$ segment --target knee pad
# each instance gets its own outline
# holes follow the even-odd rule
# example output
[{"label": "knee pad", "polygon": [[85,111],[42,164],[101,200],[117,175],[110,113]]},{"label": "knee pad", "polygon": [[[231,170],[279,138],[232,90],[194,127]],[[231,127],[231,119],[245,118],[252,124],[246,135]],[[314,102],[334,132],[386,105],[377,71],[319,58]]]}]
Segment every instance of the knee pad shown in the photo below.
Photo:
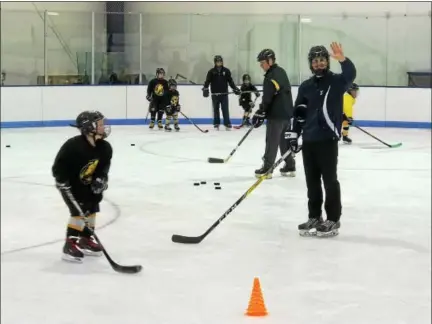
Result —
[{"label": "knee pad", "polygon": [[71,216],[68,223],[68,228],[69,228],[82,232],[83,230],[86,225],[86,221],[85,221],[84,217],[80,216]]}]

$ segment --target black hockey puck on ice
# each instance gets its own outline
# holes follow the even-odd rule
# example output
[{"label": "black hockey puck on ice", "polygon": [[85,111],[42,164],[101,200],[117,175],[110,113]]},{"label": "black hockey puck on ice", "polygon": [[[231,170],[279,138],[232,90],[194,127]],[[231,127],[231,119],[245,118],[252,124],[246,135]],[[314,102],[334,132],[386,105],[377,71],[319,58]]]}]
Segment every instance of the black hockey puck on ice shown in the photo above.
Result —
[{"label": "black hockey puck on ice", "polygon": [[132,143],[132,144],[129,145],[134,146],[136,145]]},{"label": "black hockey puck on ice", "polygon": [[220,186],[220,183],[219,182],[215,182],[214,185],[216,186]]},{"label": "black hockey puck on ice", "polygon": [[206,181],[201,181],[200,183],[204,185],[205,183],[206,185]]},{"label": "black hockey puck on ice", "polygon": [[216,190],[221,190],[221,187],[220,186],[216,186],[215,189]]},{"label": "black hockey puck on ice", "polygon": [[10,148],[11,146],[10,145],[6,145],[6,148]]},{"label": "black hockey puck on ice", "polygon": [[201,184],[197,182],[196,183],[195,181],[194,186],[199,186]]}]

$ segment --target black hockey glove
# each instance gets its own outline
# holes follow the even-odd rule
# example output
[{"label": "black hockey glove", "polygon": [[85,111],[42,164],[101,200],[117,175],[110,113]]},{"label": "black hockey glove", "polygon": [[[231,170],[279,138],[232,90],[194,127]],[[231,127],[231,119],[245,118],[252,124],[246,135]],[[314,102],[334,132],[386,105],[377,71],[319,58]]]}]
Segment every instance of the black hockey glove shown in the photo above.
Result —
[{"label": "black hockey glove", "polygon": [[350,126],[352,125],[354,121],[352,117],[348,117],[344,112],[343,117],[343,121],[347,121]]},{"label": "black hockey glove", "polygon": [[169,106],[166,106],[165,111],[167,115],[172,115],[173,111],[173,107],[171,105],[167,105]]},{"label": "black hockey glove", "polygon": [[92,192],[97,195],[102,194],[102,192],[106,190],[108,188],[108,184],[106,179],[102,178],[98,178],[94,179],[91,185]]},{"label": "black hockey glove", "polygon": [[181,106],[179,105],[177,105],[174,110],[176,113],[177,111],[177,113],[181,111]]},{"label": "black hockey glove", "polygon": [[202,88],[203,93],[203,97],[207,98],[208,96],[209,98],[209,89],[207,88]]},{"label": "black hockey glove", "polygon": [[252,123],[254,127],[255,128],[259,128],[264,122],[266,118],[266,113],[264,109],[263,108],[262,104],[261,104],[259,109],[257,110],[252,119]]},{"label": "black hockey glove", "polygon": [[152,96],[151,95],[147,95],[146,98],[150,103],[152,99]]},{"label": "black hockey glove", "polygon": [[288,142],[289,149],[294,153],[296,153],[300,152],[301,148],[298,143],[298,133],[293,130],[287,130],[289,131],[285,132],[285,138]]},{"label": "black hockey glove", "polygon": [[235,95],[241,95],[241,93],[242,93],[240,89],[236,88],[234,88],[233,91]]}]

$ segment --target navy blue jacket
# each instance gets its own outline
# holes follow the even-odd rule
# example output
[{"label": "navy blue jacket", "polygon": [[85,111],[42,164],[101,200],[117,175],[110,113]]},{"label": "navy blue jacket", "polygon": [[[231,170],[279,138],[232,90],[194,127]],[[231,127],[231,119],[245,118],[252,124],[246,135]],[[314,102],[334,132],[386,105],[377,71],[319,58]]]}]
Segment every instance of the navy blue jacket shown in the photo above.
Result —
[{"label": "navy blue jacket", "polygon": [[347,57],[341,64],[342,74],[336,74],[330,71],[322,77],[313,76],[301,84],[299,88],[295,106],[304,105],[307,107],[306,121],[303,127],[303,133],[302,137],[304,142],[311,142],[327,140],[339,140],[341,136],[341,130],[343,118],[343,96],[347,89],[353,82],[356,76],[356,69],[353,63]]}]

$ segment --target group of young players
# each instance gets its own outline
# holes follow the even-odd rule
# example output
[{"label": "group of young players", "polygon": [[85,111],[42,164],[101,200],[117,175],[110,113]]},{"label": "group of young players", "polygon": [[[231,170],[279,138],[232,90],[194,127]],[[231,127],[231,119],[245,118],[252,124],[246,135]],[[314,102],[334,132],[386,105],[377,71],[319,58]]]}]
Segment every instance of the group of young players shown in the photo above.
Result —
[{"label": "group of young players", "polygon": [[[105,124],[105,117],[100,111],[84,111],[77,117],[75,127],[79,129],[80,134],[66,141],[60,149],[55,159],[52,169],[52,173],[55,179],[56,186],[69,210],[70,216],[67,227],[66,240],[63,249],[63,259],[72,262],[82,262],[84,255],[102,256],[102,248],[92,234],[96,223],[96,215],[99,211],[99,204],[102,199],[104,191],[108,188],[108,175],[111,163],[112,153],[111,145],[105,139],[110,133],[110,127]],[[173,121],[175,130],[179,130],[178,114],[181,108],[179,102],[180,93],[177,89],[177,83],[174,79],[165,80],[165,70],[159,68],[156,72],[156,76],[148,85],[146,98],[150,102],[149,111],[151,117],[150,126],[152,130],[157,123],[158,128],[171,132],[171,121]],[[241,126],[252,127],[258,127],[257,120],[262,124],[258,113],[251,124],[250,117],[256,101],[260,94],[256,87],[252,84],[250,76],[246,73],[242,78],[243,83],[240,89],[239,105],[243,108],[244,112]],[[343,99],[343,109],[342,138],[344,143],[351,144],[351,140],[348,136],[349,128],[353,120],[353,107],[355,103],[359,88],[356,84],[352,83]],[[308,222],[299,226],[299,230],[304,225],[309,229],[316,225],[317,219],[311,217]],[[271,57],[274,63],[274,53],[270,50],[263,50],[268,63]],[[296,139],[287,139],[292,151],[296,146]],[[165,127],[161,120],[166,113]],[[304,105],[295,103],[300,108]],[[252,101],[252,93],[256,95]],[[259,109],[264,109],[261,104]]]}]

